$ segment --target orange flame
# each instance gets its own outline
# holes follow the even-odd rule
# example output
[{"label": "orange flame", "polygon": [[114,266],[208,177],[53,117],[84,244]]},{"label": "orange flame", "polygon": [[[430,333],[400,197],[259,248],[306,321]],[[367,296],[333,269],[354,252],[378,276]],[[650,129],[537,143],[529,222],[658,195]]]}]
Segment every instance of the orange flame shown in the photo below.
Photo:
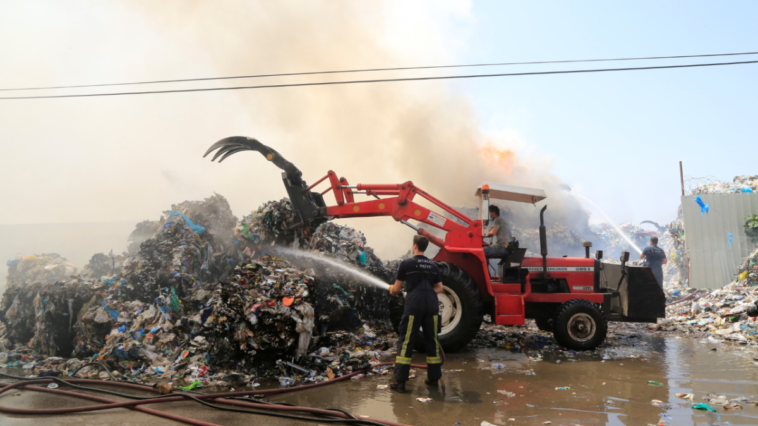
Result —
[{"label": "orange flame", "polygon": [[516,161],[516,156],[515,152],[509,149],[500,149],[489,143],[488,143],[481,147],[479,151],[481,156],[488,162],[496,164],[510,174],[512,174]]}]

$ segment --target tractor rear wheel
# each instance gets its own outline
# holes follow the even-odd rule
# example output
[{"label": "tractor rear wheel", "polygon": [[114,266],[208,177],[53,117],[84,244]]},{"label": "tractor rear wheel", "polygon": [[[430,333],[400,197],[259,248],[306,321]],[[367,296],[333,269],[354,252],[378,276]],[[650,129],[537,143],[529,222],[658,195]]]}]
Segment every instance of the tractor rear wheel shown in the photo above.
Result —
[{"label": "tractor rear wheel", "polygon": [[[443,285],[443,293],[438,294],[440,322],[438,341],[445,352],[457,352],[464,348],[477,334],[483,320],[483,303],[477,285],[468,274],[456,266],[446,262],[436,262]],[[402,318],[404,301],[401,297],[390,299],[390,315],[393,328],[397,331]],[[415,349],[421,352],[425,350],[422,330],[417,339]]]},{"label": "tractor rear wheel", "polygon": [[564,303],[558,311],[553,321],[553,331],[555,340],[561,345],[569,349],[580,351],[587,350],[593,350],[605,340],[607,333],[607,321],[601,311],[590,301],[582,299],[575,299]]}]

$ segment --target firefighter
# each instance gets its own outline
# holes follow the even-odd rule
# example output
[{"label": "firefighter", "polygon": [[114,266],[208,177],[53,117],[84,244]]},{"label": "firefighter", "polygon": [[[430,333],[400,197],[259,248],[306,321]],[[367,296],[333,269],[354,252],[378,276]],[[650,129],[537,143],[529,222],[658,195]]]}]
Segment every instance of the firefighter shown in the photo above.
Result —
[{"label": "firefighter", "polygon": [[398,331],[398,346],[394,372],[395,380],[389,384],[392,389],[401,393],[405,392],[405,383],[408,379],[413,351],[420,328],[423,328],[427,357],[427,379],[425,383],[431,387],[436,387],[441,376],[441,357],[438,343],[439,309],[437,294],[443,292],[443,287],[437,265],[432,261],[423,255],[429,243],[426,237],[418,235],[413,238],[412,252],[414,257],[403,261],[399,266],[395,283],[388,290],[393,297],[401,294],[403,283],[407,292],[403,316]]},{"label": "firefighter", "polygon": [[658,242],[658,238],[653,236],[650,240],[650,245],[644,249],[640,255],[640,259],[645,259],[645,266],[650,267],[658,282],[661,287],[663,286],[663,274],[662,265],[667,263],[665,251],[657,246]]}]

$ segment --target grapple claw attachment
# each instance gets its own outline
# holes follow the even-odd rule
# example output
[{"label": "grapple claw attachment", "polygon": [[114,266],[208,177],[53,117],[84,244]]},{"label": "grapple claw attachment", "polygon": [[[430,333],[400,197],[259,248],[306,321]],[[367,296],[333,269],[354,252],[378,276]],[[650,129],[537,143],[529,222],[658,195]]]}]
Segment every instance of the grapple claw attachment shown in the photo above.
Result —
[{"label": "grapple claw attachment", "polygon": [[307,222],[316,222],[316,224],[326,221],[324,217],[326,209],[322,196],[316,192],[306,191],[307,186],[302,177],[302,172],[290,162],[283,157],[275,150],[261,143],[256,139],[240,136],[235,136],[222,139],[215,143],[205,152],[204,157],[216,151],[211,159],[220,163],[229,157],[239,152],[246,151],[258,151],[268,160],[284,171],[283,180],[291,202],[300,219],[299,224]]}]

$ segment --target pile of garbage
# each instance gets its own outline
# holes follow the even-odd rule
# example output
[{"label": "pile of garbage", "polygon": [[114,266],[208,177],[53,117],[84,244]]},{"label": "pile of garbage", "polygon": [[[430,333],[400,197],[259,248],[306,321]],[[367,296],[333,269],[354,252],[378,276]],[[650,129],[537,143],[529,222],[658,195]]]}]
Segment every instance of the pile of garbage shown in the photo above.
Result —
[{"label": "pile of garbage", "polygon": [[107,255],[103,253],[98,253],[92,256],[92,257],[88,263],[82,270],[82,275],[92,278],[96,278],[112,276],[121,270],[128,256],[128,252],[121,255],[115,255],[112,251]]},{"label": "pile of garbage", "polygon": [[128,243],[127,252],[130,256],[136,254],[139,250],[141,243],[153,237],[160,229],[160,225],[158,221],[144,220],[146,221],[139,222],[128,238]]},{"label": "pile of garbage", "polygon": [[270,201],[265,203],[249,215],[245,216],[234,229],[235,243],[246,247],[245,254],[250,257],[254,256],[256,249],[266,245],[276,245],[298,247],[306,247],[314,229],[306,225],[295,227],[298,221],[295,211],[289,199],[285,198],[278,201]]},{"label": "pile of garbage", "polygon": [[718,343],[723,339],[746,343],[755,343],[758,336],[758,323],[748,315],[748,311],[758,300],[758,248],[743,262],[739,269],[739,273],[735,281],[720,289],[712,291],[691,289],[685,289],[686,295],[680,302],[667,307],[667,317],[659,322],[658,326],[660,330],[697,335],[709,335],[709,340],[714,343]]},{"label": "pile of garbage", "polygon": [[232,235],[236,220],[225,198],[217,194],[202,201],[184,202],[165,212],[158,223],[158,230],[153,237],[142,242],[138,253],[125,260],[122,271],[108,280],[109,289],[118,295],[121,300],[137,300],[145,302],[154,300],[161,292],[171,288],[181,297],[188,296],[196,284],[223,279],[232,271],[239,258],[236,247],[232,242]]},{"label": "pile of garbage", "polygon": [[[319,326],[328,330],[350,330],[358,327],[360,323],[371,320],[378,321],[388,318],[389,314],[387,309],[389,297],[388,292],[384,289],[362,283],[352,274],[323,262],[313,261],[308,258],[301,259],[296,256],[291,259],[302,266],[312,268],[318,276],[323,278],[317,287],[317,310],[323,314],[319,316]],[[361,232],[349,227],[327,222],[319,226],[314,233],[308,246],[310,250],[320,252],[328,258],[334,259],[343,264],[351,265],[356,269],[374,276],[387,283],[394,282],[394,270],[383,264],[372,248],[366,245],[366,238]]]},{"label": "pile of garbage", "polygon": [[[632,253],[637,253],[624,236],[628,237],[638,248],[642,249],[647,245],[651,235],[650,231],[640,226],[629,223],[625,223],[618,225],[622,232],[621,234],[612,224],[602,223],[600,224],[594,224],[590,226],[593,231],[598,234],[604,244],[607,245],[607,255],[613,257],[619,257],[620,253],[624,251]],[[660,231],[655,233],[660,239],[662,234]]]},{"label": "pile of garbage", "polygon": [[758,192],[758,176],[735,176],[732,182],[721,182],[709,183],[697,186],[696,188],[692,190],[692,195],[727,193],[753,193]]},{"label": "pile of garbage", "polygon": [[[305,355],[314,326],[312,301],[313,278],[284,261],[268,258],[255,261],[247,261],[235,267],[234,272],[226,282],[216,283],[212,282],[196,284],[190,297],[180,299],[174,290],[165,291],[153,301],[144,302],[139,300],[122,301],[114,291],[100,303],[91,307],[81,315],[81,326],[88,327],[104,324],[108,332],[103,345],[92,358],[117,366],[121,374],[137,378],[160,377],[194,380],[204,376],[210,369],[222,371],[232,370],[254,377],[259,376],[258,369],[272,367],[274,361],[288,354]],[[88,351],[77,348],[78,355],[86,356]]]},{"label": "pile of garbage", "polygon": [[[275,253],[277,246],[296,247],[319,252],[336,261],[347,263],[385,281],[394,280],[394,271],[389,270],[366,244],[365,235],[353,229],[329,223],[297,233],[289,228],[296,217],[287,199],[267,203],[238,223],[225,199],[217,194],[202,201],[186,202],[171,206],[158,221],[142,221],[130,236],[130,252],[120,256],[101,253],[94,255],[80,276],[60,255],[28,256],[9,263],[9,287],[0,306],[0,349],[9,366],[21,367],[35,374],[72,374],[90,360],[102,362],[117,376],[146,381],[168,377],[173,383],[194,386],[253,384],[261,378],[283,376],[287,385],[305,381],[318,381],[352,372],[387,355],[396,338],[387,323],[387,290],[364,285],[354,276],[333,270],[319,262],[294,264]],[[85,367],[79,375],[102,375],[96,366]]]},{"label": "pile of garbage", "polygon": [[94,297],[96,291],[91,282],[77,276],[70,280],[47,283],[38,281],[25,284],[15,283],[7,287],[0,304],[0,319],[5,327],[4,333],[0,335],[0,350],[6,350],[17,344],[28,345],[36,354],[52,356],[58,353],[72,353],[76,315]]},{"label": "pile of garbage", "polygon": [[22,256],[18,256],[14,259],[7,261],[8,270],[7,277],[7,286],[19,285],[25,283],[47,282],[47,283],[64,280],[70,276],[77,274],[77,268],[67,261],[67,259],[57,254],[52,253],[48,254],[43,254]]},{"label": "pile of garbage", "polygon": [[[677,219],[670,223],[668,229],[659,243],[659,244],[666,252],[669,261],[664,267],[664,275],[665,287],[670,296],[675,297],[679,295],[689,287],[689,270],[688,266],[689,262],[685,246],[685,232],[681,206],[679,206]],[[678,291],[679,293],[673,294]]]},{"label": "pile of garbage", "polygon": [[[546,227],[548,251],[553,256],[565,255],[574,256],[582,256],[584,251],[582,244],[585,240],[569,228],[559,223],[554,223]],[[527,256],[534,256],[539,253],[540,247],[539,229],[535,227],[524,228],[516,226],[512,229],[512,234],[519,242],[521,248],[527,248]]]}]

